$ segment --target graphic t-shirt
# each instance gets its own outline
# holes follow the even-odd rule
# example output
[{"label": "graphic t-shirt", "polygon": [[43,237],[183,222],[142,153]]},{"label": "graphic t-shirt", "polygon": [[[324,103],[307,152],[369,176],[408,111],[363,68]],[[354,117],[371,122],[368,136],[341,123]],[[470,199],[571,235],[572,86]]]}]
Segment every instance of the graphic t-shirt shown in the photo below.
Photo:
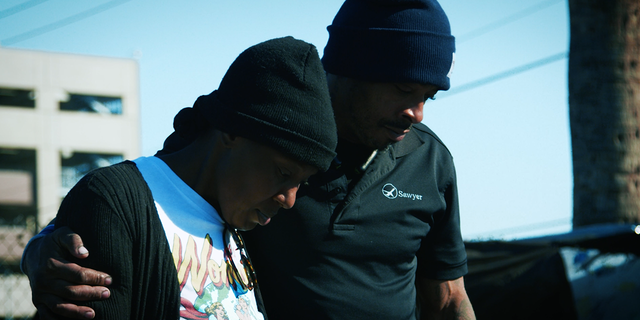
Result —
[{"label": "graphic t-shirt", "polygon": [[229,284],[223,248],[223,233],[228,237],[226,241],[239,274],[247,284],[246,274],[235,242],[229,231],[225,232],[224,223],[215,209],[176,175],[163,161],[156,157],[142,157],[134,161],[152,193],[158,213],[167,237],[177,271],[181,292],[181,300],[180,313],[181,319],[222,319],[231,320],[264,319],[258,310],[254,290],[245,290]]}]

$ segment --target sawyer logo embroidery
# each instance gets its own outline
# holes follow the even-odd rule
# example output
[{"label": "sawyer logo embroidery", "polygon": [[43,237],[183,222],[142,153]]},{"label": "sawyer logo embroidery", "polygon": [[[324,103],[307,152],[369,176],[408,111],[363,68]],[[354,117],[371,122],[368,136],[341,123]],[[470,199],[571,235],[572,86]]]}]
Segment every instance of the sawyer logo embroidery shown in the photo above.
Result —
[{"label": "sawyer logo embroidery", "polygon": [[386,183],[382,188],[382,194],[389,199],[395,199],[399,197],[402,198],[407,198],[413,200],[422,200],[422,195],[407,193],[397,189],[393,184],[390,183]]},{"label": "sawyer logo embroidery", "polygon": [[397,196],[398,192],[396,187],[390,183],[388,183],[384,185],[382,189],[382,192],[384,196],[390,199],[395,199]]}]

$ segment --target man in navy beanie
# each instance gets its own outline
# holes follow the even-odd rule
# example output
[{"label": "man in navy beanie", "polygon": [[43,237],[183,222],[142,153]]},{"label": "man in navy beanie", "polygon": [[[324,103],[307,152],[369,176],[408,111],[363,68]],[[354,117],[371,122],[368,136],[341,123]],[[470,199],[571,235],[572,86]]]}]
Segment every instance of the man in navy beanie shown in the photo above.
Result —
[{"label": "man in navy beanie", "polygon": [[[322,60],[325,71],[338,131],[337,155],[329,169],[313,176],[299,190],[296,204],[292,209],[273,218],[269,225],[245,233],[245,239],[255,268],[267,315],[272,319],[476,319],[464,287],[463,277],[467,272],[466,255],[461,235],[456,176],[452,155],[438,137],[422,123],[424,104],[440,90],[448,90],[454,62],[455,44],[446,15],[436,0],[346,0],[328,28],[329,37]],[[65,282],[52,287],[51,292],[72,301],[104,298],[106,274],[89,269],[61,264],[50,273],[70,275],[48,277],[63,278]],[[52,232],[46,239],[62,243],[75,257],[86,257],[77,253],[83,246],[79,237]],[[85,310],[68,303],[53,311],[81,318]],[[33,295],[35,304],[51,297]]]},{"label": "man in navy beanie", "polygon": [[308,185],[300,189],[298,201],[292,210],[274,220],[271,225],[246,233],[246,238],[260,281],[267,314],[273,319],[475,319],[462,278],[467,273],[466,256],[460,230],[455,171],[451,154],[435,134],[422,123],[424,103],[441,90],[449,90],[449,77],[453,67],[455,46],[446,14],[435,0],[346,0],[328,29],[329,37],[322,60],[325,69],[338,129],[339,139],[336,158],[331,169],[310,179]]}]

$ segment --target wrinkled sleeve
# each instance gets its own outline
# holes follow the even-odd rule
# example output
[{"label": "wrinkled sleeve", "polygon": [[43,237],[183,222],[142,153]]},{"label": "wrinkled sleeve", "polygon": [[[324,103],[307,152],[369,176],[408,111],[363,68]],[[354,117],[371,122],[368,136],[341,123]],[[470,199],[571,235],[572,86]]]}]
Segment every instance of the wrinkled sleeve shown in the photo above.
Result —
[{"label": "wrinkled sleeve", "polygon": [[87,175],[74,187],[64,199],[56,218],[55,227],[67,226],[79,234],[90,253],[88,258],[80,260],[75,258],[71,261],[86,267],[106,272],[112,276],[114,282],[109,286],[111,297],[105,300],[84,303],[96,311],[96,319],[127,319],[131,316],[132,294],[131,296],[133,267],[132,263],[133,239],[128,227],[123,218],[124,212],[128,209],[125,201],[127,197],[125,190],[116,184],[110,184],[109,179],[100,176],[104,170],[100,173]]}]

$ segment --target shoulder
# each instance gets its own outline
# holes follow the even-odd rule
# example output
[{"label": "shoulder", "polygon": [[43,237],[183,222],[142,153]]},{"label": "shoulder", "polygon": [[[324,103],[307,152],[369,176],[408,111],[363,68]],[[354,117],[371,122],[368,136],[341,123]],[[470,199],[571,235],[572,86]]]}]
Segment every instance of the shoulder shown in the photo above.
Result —
[{"label": "shoulder", "polygon": [[109,166],[96,169],[91,171],[82,178],[73,189],[81,188],[93,193],[102,195],[104,197],[114,200],[122,196],[127,197],[132,195],[145,196],[148,194],[148,188],[140,172],[137,168],[136,164],[130,161],[126,161]]},{"label": "shoulder", "polygon": [[422,123],[418,123],[413,125],[413,129],[414,133],[418,134],[421,138],[430,143],[434,144],[438,147],[441,148],[450,154],[449,150],[444,143],[429,127]]},{"label": "shoulder", "polygon": [[111,176],[116,177],[120,176],[134,173],[138,172],[136,164],[131,161],[127,160],[122,162],[108,166],[95,169],[89,172],[85,177],[93,178],[97,177],[99,178]]},{"label": "shoulder", "polygon": [[138,182],[138,178],[143,178],[137,168],[136,164],[130,161],[124,161],[119,163],[105,167],[98,168],[93,170],[88,173],[81,179],[81,183],[83,182],[90,185],[96,185],[101,183],[108,182],[111,184],[121,184],[134,183]]},{"label": "shoulder", "polygon": [[76,226],[74,220],[84,219],[82,225],[94,225],[100,221],[109,221],[110,225],[115,225],[117,221],[129,226],[140,225],[146,223],[155,211],[155,206],[151,192],[134,162],[127,161],[93,170],[84,176],[70,191],[63,200],[56,219],[56,227],[60,219],[61,225]]},{"label": "shoulder", "polygon": [[452,158],[452,154],[440,138],[427,126],[422,123],[417,123],[412,126],[412,128],[404,139],[392,147],[396,150],[395,151],[397,156],[400,157],[411,154],[414,155],[427,153],[431,156],[444,157]]}]

